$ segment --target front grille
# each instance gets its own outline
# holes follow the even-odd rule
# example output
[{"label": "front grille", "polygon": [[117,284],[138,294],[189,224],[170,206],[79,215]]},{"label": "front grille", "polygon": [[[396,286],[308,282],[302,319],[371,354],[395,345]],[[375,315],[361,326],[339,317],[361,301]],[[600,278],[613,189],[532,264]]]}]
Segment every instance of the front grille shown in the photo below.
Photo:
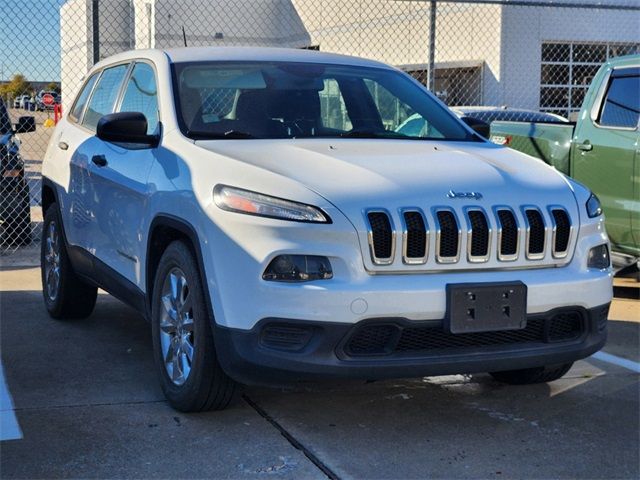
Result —
[{"label": "front grille", "polygon": [[406,230],[404,258],[407,263],[422,263],[426,261],[427,251],[427,231],[423,215],[418,211],[407,211],[403,214]]},{"label": "front grille", "polygon": [[571,223],[568,215],[566,211],[562,209],[554,209],[551,211],[555,225],[554,236],[554,251],[553,249],[554,256],[559,257],[566,255],[568,249],[571,230]]},{"label": "front grille", "polygon": [[499,257],[504,260],[511,259],[515,260],[517,258],[518,248],[518,226],[514,215],[511,210],[501,209],[497,213],[500,224]]},{"label": "front grille", "polygon": [[441,210],[436,213],[439,227],[437,244],[438,242],[438,251],[437,249],[438,260],[442,262],[457,261],[459,250],[459,244],[460,240],[459,235],[459,227],[454,213],[448,210]]},{"label": "front grille", "polygon": [[369,212],[367,216],[370,228],[369,232],[372,255],[374,263],[390,263],[392,259],[394,247],[394,234],[389,217],[386,212]]},{"label": "front grille", "polygon": [[489,254],[490,232],[485,214],[481,211],[477,210],[467,212],[471,226],[469,255],[471,261],[475,258],[486,260]]},{"label": "front grille", "polygon": [[565,311],[548,318],[529,318],[525,329],[455,334],[446,331],[440,326],[405,326],[398,324],[364,325],[356,329],[346,342],[344,350],[348,356],[355,357],[399,354],[397,355],[418,354],[428,355],[436,353],[456,353],[475,348],[524,344],[543,346],[551,343],[572,341],[578,339],[586,330],[586,322],[580,311]]},{"label": "front grille", "polygon": [[[483,206],[462,204],[459,209],[445,206],[426,209],[420,206],[400,207],[396,210],[389,211],[382,208],[373,208],[366,211],[364,217],[367,233],[367,239],[371,261],[374,265],[387,267],[389,271],[395,271],[394,267],[413,269],[430,263],[433,268],[454,266],[478,268],[479,264],[493,261],[504,262],[516,262],[513,267],[538,268],[546,258],[549,265],[561,265],[568,261],[575,236],[573,222],[568,210],[561,206],[551,205],[540,206],[525,205],[512,208],[508,206],[494,206],[489,209]],[[396,232],[395,225],[401,225],[400,232]],[[431,242],[431,236],[435,231],[435,242]],[[433,256],[430,250],[435,243],[435,248]]]},{"label": "front grille", "polygon": [[539,210],[535,209],[527,209],[525,212],[529,228],[527,247],[527,256],[531,259],[537,259],[544,256],[545,240],[545,227],[543,217]]}]

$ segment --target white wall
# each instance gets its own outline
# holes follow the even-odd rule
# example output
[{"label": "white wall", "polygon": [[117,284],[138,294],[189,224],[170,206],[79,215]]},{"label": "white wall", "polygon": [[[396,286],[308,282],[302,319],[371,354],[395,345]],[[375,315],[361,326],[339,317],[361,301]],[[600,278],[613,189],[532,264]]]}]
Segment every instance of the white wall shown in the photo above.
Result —
[{"label": "white wall", "polygon": [[503,104],[538,110],[539,104],[541,66],[541,46],[543,42],[563,41],[584,42],[631,42],[640,43],[640,11],[627,11],[565,8],[555,9],[540,7],[504,7],[503,8],[502,54],[503,62]]},{"label": "white wall", "polygon": [[60,16],[61,40],[61,94],[65,111],[69,108],[82,82],[82,77],[93,64],[93,55],[90,0],[69,0],[61,6]]}]

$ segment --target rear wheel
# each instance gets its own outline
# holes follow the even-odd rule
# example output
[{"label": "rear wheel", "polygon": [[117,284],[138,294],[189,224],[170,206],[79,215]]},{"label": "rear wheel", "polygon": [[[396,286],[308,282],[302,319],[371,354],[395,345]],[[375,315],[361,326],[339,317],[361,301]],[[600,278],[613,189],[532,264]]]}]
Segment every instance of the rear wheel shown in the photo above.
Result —
[{"label": "rear wheel", "polygon": [[199,270],[189,247],[183,241],[175,241],[167,247],[160,260],[154,283],[152,298],[152,331],[155,360],[162,388],[170,404],[179,411],[190,412],[223,409],[230,403],[235,390],[236,383],[225,374],[218,362],[214,345],[209,313],[204,298],[204,294]]},{"label": "rear wheel", "polygon": [[572,367],[573,363],[567,363],[565,364],[531,368],[527,369],[515,370],[489,373],[496,379],[501,382],[514,385],[522,385],[540,383],[550,382],[558,379],[565,375]]},{"label": "rear wheel", "polygon": [[88,284],[79,278],[74,272],[69,260],[60,222],[57,205],[53,203],[46,212],[43,224],[43,233],[41,245],[41,273],[45,305],[51,317],[58,319],[70,319],[85,318],[93,312],[97,297],[97,287]]}]

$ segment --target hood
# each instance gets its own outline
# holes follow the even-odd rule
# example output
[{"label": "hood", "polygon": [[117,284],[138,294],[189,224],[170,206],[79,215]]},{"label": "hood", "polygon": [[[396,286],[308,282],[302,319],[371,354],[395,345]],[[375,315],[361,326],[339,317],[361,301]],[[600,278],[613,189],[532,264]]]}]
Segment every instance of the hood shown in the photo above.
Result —
[{"label": "hood", "polygon": [[[450,206],[454,208],[473,205],[489,208],[496,205],[509,205],[515,208],[524,205],[563,205],[573,213],[577,203],[564,176],[541,161],[515,151],[488,143],[349,139],[296,139],[292,140],[244,140],[196,141],[197,145],[219,154],[295,180],[327,199],[349,217],[360,216],[365,208],[384,208],[391,210],[402,207],[420,207],[425,209],[436,206]],[[451,199],[450,192],[477,194],[466,198],[459,196]],[[265,188],[265,193],[274,193]]]}]

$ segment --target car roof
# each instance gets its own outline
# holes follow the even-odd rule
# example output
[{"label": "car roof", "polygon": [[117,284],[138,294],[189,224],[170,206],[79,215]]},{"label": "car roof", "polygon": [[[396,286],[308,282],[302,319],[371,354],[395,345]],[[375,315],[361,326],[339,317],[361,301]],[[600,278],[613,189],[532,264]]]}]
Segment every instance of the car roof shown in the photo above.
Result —
[{"label": "car roof", "polygon": [[301,49],[264,47],[186,47],[182,48],[132,50],[114,55],[103,60],[96,64],[92,70],[98,69],[110,64],[133,59],[146,58],[157,61],[162,55],[172,63],[177,63],[201,61],[248,61],[318,63],[324,63],[393,69],[393,67],[377,61],[351,56]]}]

